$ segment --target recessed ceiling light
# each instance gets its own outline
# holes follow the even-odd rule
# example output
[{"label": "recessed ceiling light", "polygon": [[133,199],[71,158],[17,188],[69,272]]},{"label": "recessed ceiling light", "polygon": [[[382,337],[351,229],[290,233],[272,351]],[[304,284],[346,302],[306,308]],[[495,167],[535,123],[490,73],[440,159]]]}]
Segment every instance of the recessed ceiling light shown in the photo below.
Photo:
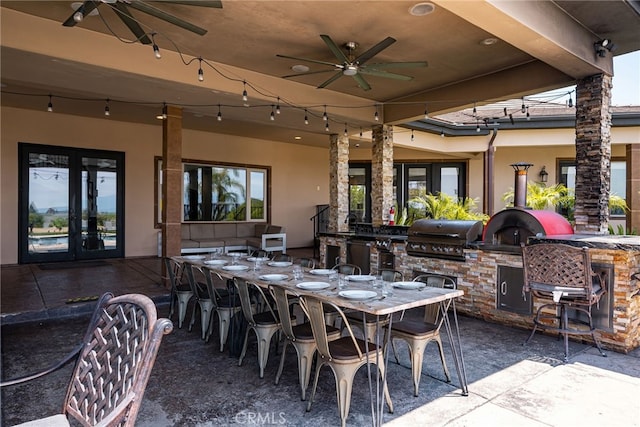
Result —
[{"label": "recessed ceiling light", "polygon": [[498,41],[498,39],[496,38],[491,37],[484,39],[479,43],[486,46],[495,45]]},{"label": "recessed ceiling light", "polygon": [[409,13],[414,16],[424,16],[430,14],[435,10],[435,6],[433,3],[427,2],[422,2],[414,5],[409,9]]},{"label": "recessed ceiling light", "polygon": [[303,138],[300,136],[294,136],[294,139],[296,140],[300,140]]},{"label": "recessed ceiling light", "polygon": [[292,66],[291,68],[293,71],[302,73],[307,72],[309,71],[309,67],[305,65],[299,64]]},{"label": "recessed ceiling light", "polygon": [[156,119],[161,120],[165,119],[164,118],[162,114],[158,114],[160,115],[156,115]]}]

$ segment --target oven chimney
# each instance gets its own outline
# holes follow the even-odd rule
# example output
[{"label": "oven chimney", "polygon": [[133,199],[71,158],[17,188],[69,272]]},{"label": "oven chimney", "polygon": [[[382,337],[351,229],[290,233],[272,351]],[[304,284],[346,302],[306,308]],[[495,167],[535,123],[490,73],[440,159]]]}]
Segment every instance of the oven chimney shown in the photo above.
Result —
[{"label": "oven chimney", "polygon": [[521,162],[513,164],[510,165],[513,167],[515,173],[514,194],[514,207],[516,208],[525,209],[527,204],[527,171],[533,164]]}]

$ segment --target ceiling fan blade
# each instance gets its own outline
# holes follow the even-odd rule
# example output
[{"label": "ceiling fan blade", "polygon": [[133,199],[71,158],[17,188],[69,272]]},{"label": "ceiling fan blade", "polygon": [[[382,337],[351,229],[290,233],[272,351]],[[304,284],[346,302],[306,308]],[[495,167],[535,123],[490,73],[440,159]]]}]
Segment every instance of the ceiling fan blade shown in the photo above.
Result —
[{"label": "ceiling fan blade", "polygon": [[322,70],[320,71],[316,71],[300,73],[282,76],[282,78],[289,78],[303,76],[318,74],[332,72],[334,72],[334,70]]},{"label": "ceiling fan blade", "polygon": [[324,88],[335,81],[343,75],[342,72],[343,71],[338,71],[335,75],[330,78],[318,86],[317,87],[318,89],[323,88]]},{"label": "ceiling fan blade", "polygon": [[160,3],[168,3],[184,5],[195,6],[207,7],[214,8],[222,8],[222,0],[154,0],[155,2]]},{"label": "ceiling fan blade", "polygon": [[368,64],[362,68],[364,68],[377,70],[389,68],[414,68],[427,67],[429,64],[425,61],[421,62],[394,62],[384,63]]},{"label": "ceiling fan blade", "polygon": [[147,4],[140,0],[131,0],[129,6],[140,11],[163,20],[177,26],[200,35],[203,35],[207,33],[206,29],[199,27],[175,16],[165,12],[157,8]]},{"label": "ceiling fan blade", "polygon": [[319,64],[326,65],[334,67],[342,67],[338,64],[337,64],[329,62],[310,59],[300,58],[278,54],[275,56],[288,59],[293,59],[293,60],[309,62]]},{"label": "ceiling fan blade", "polygon": [[98,3],[89,0],[82,3],[82,5],[72,13],[70,17],[65,20],[62,25],[69,27],[75,26],[78,22],[74,18],[75,13],[78,11],[82,11],[83,15],[86,16],[99,6],[100,3]]},{"label": "ceiling fan blade", "polygon": [[363,64],[388,47],[392,44],[397,40],[391,37],[387,37],[376,45],[366,51],[355,59],[354,62],[361,65]]},{"label": "ceiling fan blade", "polygon": [[145,44],[152,44],[152,42],[140,25],[132,16],[130,12],[124,3],[117,2],[113,6],[114,10],[123,22],[140,42],[140,43]]},{"label": "ceiling fan blade", "polygon": [[355,74],[353,77],[356,82],[357,82],[359,87],[366,91],[370,90],[372,88],[371,87],[361,74]]},{"label": "ceiling fan blade", "polygon": [[342,51],[328,35],[320,35],[320,36],[340,63],[349,63],[351,62],[344,52]]},{"label": "ceiling fan blade", "polygon": [[408,81],[413,80],[413,77],[394,73],[390,73],[385,71],[381,71],[368,69],[360,69],[359,74],[369,75],[379,77],[383,77],[398,80]]}]

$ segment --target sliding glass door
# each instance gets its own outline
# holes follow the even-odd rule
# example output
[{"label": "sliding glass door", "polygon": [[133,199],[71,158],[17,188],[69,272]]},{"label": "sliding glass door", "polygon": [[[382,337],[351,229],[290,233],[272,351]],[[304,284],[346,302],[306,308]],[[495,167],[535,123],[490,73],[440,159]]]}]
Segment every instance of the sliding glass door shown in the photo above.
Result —
[{"label": "sliding glass door", "polygon": [[120,257],[124,256],[123,204],[124,182],[124,153],[29,144],[20,144],[19,204],[20,208],[19,227],[19,263],[62,261]]}]

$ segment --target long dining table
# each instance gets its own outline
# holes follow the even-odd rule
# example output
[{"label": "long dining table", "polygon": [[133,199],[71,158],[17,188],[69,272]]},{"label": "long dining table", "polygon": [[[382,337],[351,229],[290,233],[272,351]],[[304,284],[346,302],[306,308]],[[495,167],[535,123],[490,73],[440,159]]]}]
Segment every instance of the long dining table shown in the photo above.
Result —
[{"label": "long dining table", "polygon": [[[302,275],[296,279],[293,270],[296,265],[289,262],[274,262],[264,258],[250,257],[244,254],[218,255],[214,259],[201,255],[187,255],[172,257],[179,263],[187,262],[208,268],[216,272],[225,279],[241,278],[266,288],[270,285],[280,285],[297,295],[311,295],[346,309],[361,312],[363,316],[363,323],[370,320],[366,319],[367,314],[375,316],[376,322],[375,343],[379,345],[389,339],[394,315],[413,308],[438,304],[449,342],[460,385],[462,396],[468,396],[467,381],[455,303],[455,299],[464,295],[462,290],[445,288],[423,287],[412,289],[394,288],[391,295],[383,295],[382,288],[375,288],[370,281],[348,281],[346,277],[337,277],[327,269],[314,269],[302,268]],[[367,363],[368,369],[372,411],[373,426],[381,426],[384,400],[382,395],[385,378],[380,378],[380,372],[377,368],[375,393],[372,384],[371,364]],[[365,291],[370,297],[365,299],[345,297],[344,290]],[[316,284],[325,283],[323,286],[303,286],[310,283]],[[368,340],[366,328],[363,328],[364,339]],[[377,359],[376,363],[387,363],[388,354],[383,362]],[[346,285],[341,289],[338,283],[342,281]]]}]

